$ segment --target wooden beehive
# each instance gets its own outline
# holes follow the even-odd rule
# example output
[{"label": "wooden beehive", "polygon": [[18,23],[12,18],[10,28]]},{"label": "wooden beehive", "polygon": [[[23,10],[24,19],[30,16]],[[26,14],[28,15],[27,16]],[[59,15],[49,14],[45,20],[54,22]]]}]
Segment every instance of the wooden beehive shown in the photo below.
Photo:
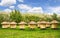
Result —
[{"label": "wooden beehive", "polygon": [[51,28],[56,29],[57,27],[58,21],[54,20],[51,22]]},{"label": "wooden beehive", "polygon": [[16,24],[18,23],[14,22],[10,22],[10,28],[16,28]]},{"label": "wooden beehive", "polygon": [[2,28],[9,28],[10,27],[9,22],[2,22],[1,25],[2,23]]},{"label": "wooden beehive", "polygon": [[50,27],[51,22],[50,24],[50,22],[46,22],[46,26],[47,28]]},{"label": "wooden beehive", "polygon": [[17,23],[19,24],[19,28],[21,29],[25,29],[25,27],[27,23],[23,21],[19,22],[21,23]]},{"label": "wooden beehive", "polygon": [[44,21],[39,22],[41,23],[37,23],[39,24],[41,29],[45,29],[46,27],[46,22]]},{"label": "wooden beehive", "polygon": [[36,22],[32,21],[28,23],[28,26],[32,29],[36,28]]}]

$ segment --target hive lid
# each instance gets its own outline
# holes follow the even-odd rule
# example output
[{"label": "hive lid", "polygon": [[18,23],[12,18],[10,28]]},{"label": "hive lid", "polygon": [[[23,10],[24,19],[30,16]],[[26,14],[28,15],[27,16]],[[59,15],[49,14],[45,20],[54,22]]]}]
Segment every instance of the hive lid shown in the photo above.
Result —
[{"label": "hive lid", "polygon": [[18,24],[15,22],[10,22],[10,24]]},{"label": "hive lid", "polygon": [[46,22],[46,24],[52,24],[50,22]]},{"label": "hive lid", "polygon": [[36,22],[32,21],[28,24],[36,24]]},{"label": "hive lid", "polygon": [[9,24],[9,22],[3,22],[0,24]]},{"label": "hive lid", "polygon": [[50,23],[58,23],[58,21],[54,20]]},{"label": "hive lid", "polygon": [[22,21],[19,23],[17,24],[28,24],[26,22]]},{"label": "hive lid", "polygon": [[38,21],[37,24],[46,23],[46,24],[50,24],[50,22],[42,21]]}]

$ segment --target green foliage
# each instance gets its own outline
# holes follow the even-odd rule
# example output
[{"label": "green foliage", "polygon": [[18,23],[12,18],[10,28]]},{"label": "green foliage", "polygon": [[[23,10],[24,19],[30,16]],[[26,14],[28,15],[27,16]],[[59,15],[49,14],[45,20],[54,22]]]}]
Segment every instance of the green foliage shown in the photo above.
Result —
[{"label": "green foliage", "polygon": [[22,20],[22,16],[20,12],[16,10],[14,12],[13,10],[10,14],[10,21],[15,21],[17,23],[21,21]]},{"label": "green foliage", "polygon": [[60,15],[58,18],[57,16],[57,21],[60,22]]},{"label": "green foliage", "polygon": [[3,22],[4,21],[10,21],[10,18],[8,14],[3,14],[4,18]]},{"label": "green foliage", "polygon": [[4,19],[3,14],[0,14],[0,24]]},{"label": "green foliage", "polygon": [[48,17],[45,17],[45,21],[49,21],[48,22],[52,21],[52,18]]},{"label": "green foliage", "polygon": [[29,16],[25,16],[25,18],[27,22],[32,21],[36,21],[36,22],[40,20],[40,17],[32,15],[27,15]]},{"label": "green foliage", "polygon": [[48,14],[48,16],[43,14],[38,14],[40,15],[34,14],[26,14],[28,13],[24,14],[22,14],[17,10],[12,11],[11,13],[7,14],[0,14],[0,22],[5,21],[14,21],[18,23],[21,21],[29,22],[30,21],[35,21],[35,22],[43,20],[44,21],[49,21],[56,20],[60,21],[60,17],[59,16],[58,18],[56,13],[52,13],[54,14],[49,16]]},{"label": "green foliage", "polygon": [[52,20],[57,20],[57,14],[55,13],[53,13],[52,18]]},{"label": "green foliage", "polygon": [[4,21],[9,21],[9,15],[7,14],[0,14],[0,23]]}]

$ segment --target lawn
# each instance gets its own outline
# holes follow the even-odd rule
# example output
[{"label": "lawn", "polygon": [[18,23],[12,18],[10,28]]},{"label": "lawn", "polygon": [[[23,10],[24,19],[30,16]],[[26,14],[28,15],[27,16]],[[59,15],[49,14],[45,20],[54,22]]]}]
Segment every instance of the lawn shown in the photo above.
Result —
[{"label": "lawn", "polygon": [[60,34],[58,33],[60,33],[60,29],[56,30],[51,29],[49,28],[45,30],[42,30],[37,28],[33,30],[32,30],[28,28],[27,28],[24,30],[17,29],[13,29],[7,28],[9,29],[4,29],[0,28],[0,38],[60,38]]}]

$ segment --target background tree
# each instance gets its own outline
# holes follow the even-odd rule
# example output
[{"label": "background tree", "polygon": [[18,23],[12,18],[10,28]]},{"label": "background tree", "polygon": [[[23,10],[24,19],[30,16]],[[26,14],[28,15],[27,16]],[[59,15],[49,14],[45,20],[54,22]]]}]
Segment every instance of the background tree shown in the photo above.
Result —
[{"label": "background tree", "polygon": [[15,10],[11,12],[10,15],[10,19],[11,21],[15,21],[16,23],[20,23],[18,22],[22,21],[22,16],[20,12],[16,10]]},{"label": "background tree", "polygon": [[52,20],[51,16],[50,17],[49,15],[44,17],[45,19],[45,21],[51,22]]},{"label": "background tree", "polygon": [[60,22],[60,16],[57,17],[58,22]]},{"label": "background tree", "polygon": [[31,21],[35,21],[36,22],[40,20],[40,17],[32,15],[27,15],[29,16],[25,16],[25,18],[27,22]]},{"label": "background tree", "polygon": [[59,20],[57,18],[57,14],[55,13],[53,13],[52,18],[52,20]]}]

